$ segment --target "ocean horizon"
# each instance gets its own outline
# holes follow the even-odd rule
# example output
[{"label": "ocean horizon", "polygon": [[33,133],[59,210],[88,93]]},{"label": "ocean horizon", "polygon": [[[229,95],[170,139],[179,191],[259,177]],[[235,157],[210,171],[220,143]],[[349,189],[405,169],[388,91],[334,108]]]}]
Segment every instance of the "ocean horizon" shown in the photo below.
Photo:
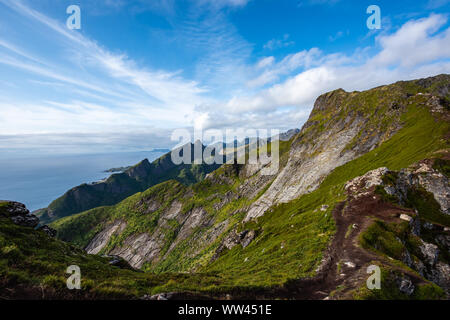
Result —
[{"label": "ocean horizon", "polygon": [[25,157],[17,155],[3,155],[0,159],[0,200],[8,200],[24,203],[30,211],[47,207],[52,201],[61,196],[70,189],[81,184],[99,181],[108,177],[113,173],[104,171],[109,169],[134,165],[147,158],[151,162],[166,153],[160,150],[154,151],[120,152],[95,154],[56,154],[38,155],[31,157]]}]

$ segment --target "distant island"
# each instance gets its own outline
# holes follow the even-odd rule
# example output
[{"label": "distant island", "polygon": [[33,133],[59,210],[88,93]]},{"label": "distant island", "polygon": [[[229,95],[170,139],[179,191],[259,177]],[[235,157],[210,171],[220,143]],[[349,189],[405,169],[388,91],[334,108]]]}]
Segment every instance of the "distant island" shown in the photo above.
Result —
[{"label": "distant island", "polygon": [[[102,172],[111,173],[120,173],[125,171],[131,168],[133,166],[122,166],[124,167],[120,167],[112,168],[104,171]],[[155,148],[157,149],[153,149],[149,152],[166,153],[167,153],[171,151],[170,149],[162,148]]]},{"label": "distant island", "polygon": [[112,173],[123,172],[130,168],[131,168],[131,166],[125,166],[127,167],[122,167],[112,168],[104,171],[102,172]]}]

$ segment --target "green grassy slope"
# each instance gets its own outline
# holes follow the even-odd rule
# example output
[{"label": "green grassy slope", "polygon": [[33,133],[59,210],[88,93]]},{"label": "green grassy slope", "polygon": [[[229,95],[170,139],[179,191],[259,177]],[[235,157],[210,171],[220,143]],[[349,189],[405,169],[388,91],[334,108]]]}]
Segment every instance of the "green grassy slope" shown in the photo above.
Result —
[{"label": "green grassy slope", "polygon": [[[377,88],[360,94],[351,93],[343,105],[342,112],[348,112],[347,107],[353,106],[356,112],[364,113],[370,119],[364,130],[392,125],[384,121],[391,101],[404,105],[404,111],[398,118],[394,112],[388,120],[397,122],[401,129],[377,148],[350,162],[334,170],[322,183],[318,189],[291,202],[274,207],[256,222],[241,224],[244,213],[233,216],[228,232],[235,226],[240,230],[255,230],[258,237],[247,247],[235,246],[232,250],[224,252],[216,261],[210,264],[210,259],[227,232],[205,248],[196,257],[190,254],[202,229],[192,237],[182,242],[161,261],[146,266],[146,270],[159,273],[171,271],[175,272],[195,270],[220,274],[224,281],[216,285],[219,289],[236,286],[263,287],[284,283],[292,279],[307,277],[313,275],[335,230],[334,222],[331,216],[331,211],[336,203],[343,200],[343,186],[347,181],[368,171],[383,166],[393,169],[404,168],[421,159],[438,156],[437,151],[448,148],[448,142],[445,137],[449,129],[449,123],[437,114],[431,115],[429,106],[424,105],[427,97],[415,94],[425,91],[424,88],[413,83],[405,82],[386,87]],[[232,212],[249,205],[254,199],[241,199],[234,201],[218,212],[211,209],[215,199],[212,195],[237,190],[240,182],[236,176],[232,183],[223,185],[208,185],[207,180],[195,185],[189,190],[194,190],[194,196],[183,200],[187,211],[199,205],[216,217],[215,226]],[[146,197],[146,193],[133,196],[118,206],[109,209],[108,219],[113,220],[119,217],[128,221],[140,231],[152,232],[152,222],[158,216],[142,216],[142,211],[134,212],[129,206]],[[68,232],[75,232],[77,219],[88,220],[92,216],[102,216],[104,207],[54,224],[64,238]],[[146,192],[163,192],[160,190],[169,190],[170,197],[180,197],[188,191],[178,186],[162,184],[154,187]],[[131,229],[110,244],[111,248],[137,229]],[[310,131],[326,126],[328,122],[319,122],[311,126]],[[326,203],[329,207],[324,213],[317,208]],[[167,237],[168,245],[174,238],[173,234]],[[313,114],[312,118],[320,118],[320,114]],[[215,174],[223,174],[220,168]],[[327,118],[325,110],[321,117]],[[435,86],[426,90],[436,90]],[[353,148],[353,141],[348,147]]]},{"label": "green grassy slope", "polygon": [[[212,229],[227,218],[229,223],[225,231],[215,241],[205,244],[200,252],[195,251],[201,243],[199,239],[208,231],[200,229],[181,242],[161,260],[144,266],[145,273],[130,277],[118,275],[117,280],[125,287],[129,284],[136,293],[135,284],[140,277],[173,278],[148,289],[152,292],[165,292],[181,290],[192,290],[204,292],[222,292],[232,289],[248,290],[283,285],[291,280],[313,276],[336,229],[331,213],[336,204],[345,199],[343,187],[348,180],[382,166],[395,170],[402,169],[424,158],[439,158],[442,151],[449,148],[448,136],[449,132],[448,109],[442,113],[431,113],[427,102],[429,97],[418,93],[439,93],[450,81],[450,76],[439,76],[429,83],[422,81],[402,82],[360,93],[340,93],[339,108],[316,111],[311,116],[311,124],[292,143],[301,143],[303,139],[311,139],[313,135],[329,128],[336,119],[349,114],[367,119],[366,124],[360,133],[359,140],[369,139],[377,130],[393,130],[378,147],[334,170],[324,179],[319,188],[288,203],[275,206],[256,221],[242,223],[247,207],[260,196],[250,199],[239,197],[218,210],[214,210],[214,204],[227,193],[239,194],[239,188],[243,183],[231,164],[226,165],[213,172],[213,176],[229,178],[220,180],[205,180],[190,186],[185,186],[176,181],[168,181],[136,194],[113,206],[97,208],[56,221],[51,225],[59,230],[59,237],[82,247],[107,223],[121,218],[129,223],[121,236],[112,238],[105,251],[121,244],[128,235],[143,232],[153,233],[160,212],[176,199],[182,203],[184,215],[196,207],[202,207],[213,219]],[[245,248],[238,244],[230,250],[223,251],[215,262],[211,260],[222,240],[234,229],[238,231],[255,230],[256,238]],[[176,223],[169,223],[164,233],[167,249],[173,242],[180,228]],[[149,199],[158,199],[161,209],[146,214],[146,204]],[[282,159],[286,160],[290,150],[291,142],[282,145]],[[17,268],[27,274],[33,273],[27,265],[21,265]],[[352,141],[346,148],[353,148],[359,145]],[[329,205],[325,211],[320,210],[321,205]],[[7,257],[2,271],[11,260]],[[189,274],[180,274],[180,272],[194,272]]]}]

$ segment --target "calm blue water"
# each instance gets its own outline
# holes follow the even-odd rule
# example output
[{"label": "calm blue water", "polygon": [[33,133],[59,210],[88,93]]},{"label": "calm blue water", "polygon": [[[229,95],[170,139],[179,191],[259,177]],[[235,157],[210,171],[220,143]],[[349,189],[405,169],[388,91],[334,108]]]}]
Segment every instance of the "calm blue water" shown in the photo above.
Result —
[{"label": "calm blue water", "polygon": [[102,171],[112,168],[133,165],[146,158],[151,162],[165,153],[159,152],[150,152],[127,152],[103,154],[65,155],[37,156],[33,158],[15,157],[17,158],[0,158],[0,200],[11,200],[24,203],[30,211],[46,207],[48,206],[50,202],[62,195],[69,189],[80,184],[97,181],[107,177],[111,174]]}]

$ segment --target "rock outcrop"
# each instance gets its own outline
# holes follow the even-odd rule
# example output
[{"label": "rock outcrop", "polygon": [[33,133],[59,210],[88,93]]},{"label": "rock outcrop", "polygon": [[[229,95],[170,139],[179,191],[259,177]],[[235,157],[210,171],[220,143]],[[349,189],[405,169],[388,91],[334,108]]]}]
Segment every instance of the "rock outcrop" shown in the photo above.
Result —
[{"label": "rock outcrop", "polygon": [[8,201],[0,201],[0,213],[11,219],[15,224],[20,225],[26,227],[35,228],[39,223],[39,218],[37,217],[28,210],[24,204],[16,202]]},{"label": "rock outcrop", "polygon": [[[39,218],[28,210],[24,204],[18,202],[10,201],[0,201],[0,214],[10,219],[14,224],[25,227],[32,228],[36,228],[39,223]],[[47,234],[48,236],[53,238],[56,237],[57,231],[54,229],[46,225],[44,225],[36,229]]]},{"label": "rock outcrop", "polygon": [[[434,167],[433,157],[443,157],[446,109],[444,97],[439,95],[450,86],[450,77],[444,76],[431,81],[436,84],[429,87],[427,81],[415,81],[379,87],[363,92],[346,92],[341,89],[322,95],[317,99],[310,117],[301,130],[288,141],[279,142],[283,149],[280,159],[280,170],[269,175],[262,173],[270,164],[227,164],[208,174],[202,182],[189,187],[171,183],[163,183],[127,199],[113,207],[85,212],[76,219],[98,218],[97,231],[87,245],[88,252],[115,255],[127,260],[133,267],[158,272],[191,272],[232,269],[235,274],[237,269],[261,270],[256,264],[276,259],[288,264],[293,260],[282,260],[286,257],[301,261],[293,267],[292,277],[316,274],[339,278],[350,287],[355,287],[366,275],[361,268],[374,259],[382,259],[376,254],[357,246],[359,236],[378,218],[395,249],[388,257],[412,268],[393,282],[403,295],[414,295],[427,278],[447,290],[448,225],[441,222],[449,217],[449,185],[447,175]],[[426,119],[426,128],[418,127],[434,138],[431,147],[423,147],[424,138],[417,139],[417,123]],[[336,236],[345,249],[335,244],[328,253],[326,248],[333,236],[333,217],[338,230]],[[386,226],[392,223],[401,225],[407,235],[397,234]],[[330,266],[331,261],[343,269],[338,275]],[[342,212],[343,219],[336,219],[336,211]],[[292,270],[284,270],[285,274],[278,274],[280,280]],[[424,209],[430,202],[432,214]],[[382,249],[375,237],[376,250]],[[132,175],[142,176],[136,169]],[[399,170],[389,170],[391,164]],[[295,252],[289,251],[299,243]],[[304,257],[315,257],[305,262]],[[70,229],[69,222],[64,229]]]},{"label": "rock outcrop", "polygon": [[[433,161],[427,159],[400,171],[391,171],[387,168],[383,167],[368,172],[364,175],[353,179],[346,184],[345,188],[351,198],[356,199],[372,195],[376,187],[382,187],[386,194],[393,196],[392,200],[401,205],[408,205],[408,195],[413,189],[422,188],[431,193],[440,206],[442,216],[448,215],[448,200],[450,189],[446,176],[432,168]],[[411,208],[416,211],[412,215],[400,214],[399,219],[409,222],[411,233],[415,236],[415,240],[418,244],[413,256],[406,248],[401,261],[427,279],[435,283],[444,289],[450,295],[450,266],[447,259],[441,259],[439,246],[449,253],[450,247],[450,236],[442,225],[437,225],[428,221],[428,217],[421,214],[416,208]],[[411,295],[415,288],[410,281],[401,278],[398,283],[401,292]],[[434,237],[433,242],[420,238],[423,233],[428,234],[428,240],[430,232]],[[386,179],[387,175],[391,178]]]},{"label": "rock outcrop", "polygon": [[[188,164],[175,165],[171,159],[171,154],[168,153],[151,163],[146,159],[122,172],[113,174],[105,180],[89,184],[85,184],[75,187],[68,191],[61,197],[52,202],[47,208],[38,210],[34,213],[39,216],[42,223],[49,223],[55,220],[91,209],[96,207],[108,205],[113,205],[134,194],[145,190],[154,185],[170,179],[175,179],[188,185],[195,183],[203,179],[206,175],[221,166],[217,164],[202,164],[194,168]],[[195,145],[190,143],[191,153],[193,156]],[[200,144],[197,148],[203,150],[204,146]]]}]

